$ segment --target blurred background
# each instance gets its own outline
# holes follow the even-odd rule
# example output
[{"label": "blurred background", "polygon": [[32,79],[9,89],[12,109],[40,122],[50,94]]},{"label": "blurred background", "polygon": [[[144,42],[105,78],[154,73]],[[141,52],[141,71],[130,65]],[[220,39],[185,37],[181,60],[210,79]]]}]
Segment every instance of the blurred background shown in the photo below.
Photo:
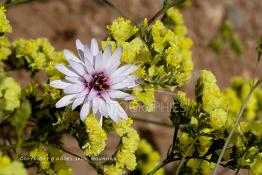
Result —
[{"label": "blurred background", "polygon": [[[191,5],[181,9],[188,31],[188,35],[194,40],[193,53],[194,70],[192,78],[183,89],[193,97],[194,93],[194,85],[200,69],[209,69],[216,75],[219,85],[223,89],[230,85],[230,79],[234,76],[251,77],[256,61],[256,40],[262,33],[262,0],[192,0]],[[121,14],[102,0],[36,0],[29,3],[10,7],[7,13],[7,16],[13,27],[13,33],[9,35],[11,40],[20,37],[28,38],[47,37],[56,48],[58,50],[69,49],[75,52],[75,39],[79,38],[84,42],[88,43],[94,37],[101,41],[107,37],[106,26]],[[140,22],[145,18],[151,18],[162,6],[162,0],[111,0],[110,2],[116,6],[124,16],[130,18],[135,21]],[[147,138],[161,154],[164,157],[168,148],[171,145],[173,130],[168,128],[151,124],[147,124],[137,121],[134,126],[140,131],[140,135]],[[221,30],[226,20],[230,21],[234,28],[234,33],[238,36],[242,49],[242,54],[237,53],[229,47],[225,47],[218,55],[210,46],[213,40],[221,34]],[[169,110],[168,106],[172,100],[171,94],[158,92],[156,102],[161,103],[165,107],[156,109],[154,113],[132,112],[130,115],[140,116],[145,118],[168,123]],[[68,163],[72,165],[74,174],[79,175],[92,175],[96,173],[88,164],[83,161],[69,161]],[[65,147],[76,153],[82,154],[76,142],[69,137],[64,138]],[[115,149],[114,140],[109,138],[105,154],[109,154],[111,150]],[[175,165],[170,164],[167,168],[171,172]],[[235,174],[228,170],[227,170],[227,174]],[[0,0],[1,4],[4,1]]]}]

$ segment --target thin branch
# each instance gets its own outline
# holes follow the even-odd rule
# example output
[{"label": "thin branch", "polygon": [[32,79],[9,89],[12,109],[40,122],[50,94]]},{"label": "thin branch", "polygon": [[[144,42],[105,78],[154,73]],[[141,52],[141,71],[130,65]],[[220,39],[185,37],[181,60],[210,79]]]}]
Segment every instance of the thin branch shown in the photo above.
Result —
[{"label": "thin branch", "polygon": [[180,162],[178,167],[176,171],[176,175],[179,175],[179,173],[184,164],[184,163],[186,160],[187,156],[197,140],[198,140],[198,136],[197,135],[187,149]]}]

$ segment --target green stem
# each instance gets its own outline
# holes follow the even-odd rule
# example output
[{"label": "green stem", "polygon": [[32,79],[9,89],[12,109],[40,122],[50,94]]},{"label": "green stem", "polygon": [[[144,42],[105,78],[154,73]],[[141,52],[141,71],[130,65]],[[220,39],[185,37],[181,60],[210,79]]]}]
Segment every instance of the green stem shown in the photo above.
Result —
[{"label": "green stem", "polygon": [[156,121],[152,120],[145,119],[141,117],[133,116],[132,118],[135,120],[147,123],[152,124],[153,124],[165,127],[172,128],[173,128],[173,126],[169,124]]},{"label": "green stem", "polygon": [[148,22],[148,25],[152,24],[156,19],[166,12],[169,8],[180,5],[181,4],[185,2],[187,0],[173,0],[173,2],[169,4],[168,3],[164,4],[164,6],[151,18],[150,19]]}]

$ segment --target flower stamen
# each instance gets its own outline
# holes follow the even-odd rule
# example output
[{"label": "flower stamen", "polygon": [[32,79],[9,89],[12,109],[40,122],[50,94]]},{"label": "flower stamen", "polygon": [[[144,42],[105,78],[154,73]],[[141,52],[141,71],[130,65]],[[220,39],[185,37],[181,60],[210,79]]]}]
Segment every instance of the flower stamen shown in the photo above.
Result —
[{"label": "flower stamen", "polygon": [[103,73],[105,72],[100,72],[93,75],[93,80],[89,83],[89,87],[92,88],[93,88],[98,91],[104,91],[109,89],[110,87],[108,81],[108,77]]}]

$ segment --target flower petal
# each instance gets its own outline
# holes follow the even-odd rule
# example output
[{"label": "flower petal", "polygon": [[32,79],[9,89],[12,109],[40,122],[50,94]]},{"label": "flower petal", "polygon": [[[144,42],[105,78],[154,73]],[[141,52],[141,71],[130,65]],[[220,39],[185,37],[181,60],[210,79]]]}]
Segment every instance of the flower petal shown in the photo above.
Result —
[{"label": "flower petal", "polygon": [[93,88],[92,88],[89,93],[88,96],[88,100],[90,100],[90,101],[96,96],[98,92]]},{"label": "flower petal", "polygon": [[115,109],[116,109],[116,105],[114,105],[118,102],[114,101],[111,100],[110,103],[107,104],[107,108],[109,117],[115,122],[118,123],[120,122],[120,118],[119,118]]},{"label": "flower petal", "polygon": [[79,97],[87,96],[87,95],[89,92],[89,88],[87,86],[86,89],[82,91],[82,92],[77,94],[76,98],[81,98]]},{"label": "flower petal", "polygon": [[73,98],[77,95],[74,94],[70,94],[72,95],[67,95],[61,98],[56,104],[56,108],[61,108],[66,106],[72,103],[73,102]]},{"label": "flower petal", "polygon": [[94,66],[93,63],[92,63],[87,59],[83,60],[86,61],[84,63],[87,71],[90,75],[93,74],[94,70]]},{"label": "flower petal", "polygon": [[118,47],[118,49],[117,47],[112,56],[113,60],[114,59],[119,62],[120,62],[120,59],[122,55],[122,47]]},{"label": "flower petal", "polygon": [[50,81],[50,86],[58,89],[63,89],[73,84],[66,82],[62,80],[55,80],[51,82]]},{"label": "flower petal", "polygon": [[95,56],[98,54],[99,50],[98,44],[96,39],[94,38],[92,38],[90,47],[91,53]]},{"label": "flower petal", "polygon": [[57,70],[64,74],[68,76],[80,77],[79,76],[79,75],[69,68],[61,64],[56,64],[56,68],[59,69]]},{"label": "flower petal", "polygon": [[137,85],[134,81],[130,81],[126,82],[123,82],[117,83],[111,86],[111,89],[120,89],[129,88],[133,87]]},{"label": "flower petal", "polygon": [[112,73],[111,77],[120,76],[118,75],[125,76],[126,76],[130,74],[136,70],[138,69],[138,67],[134,65],[132,65],[128,64],[130,65],[125,65],[119,68],[115,71]]},{"label": "flower petal", "polygon": [[69,76],[65,76],[65,79],[70,82],[75,83],[84,83],[85,81],[86,80],[81,77],[75,77]]},{"label": "flower petal", "polygon": [[85,66],[84,68],[83,64],[81,64],[72,60],[67,61],[69,62],[69,63],[75,71],[76,72],[80,75],[84,75],[86,73]]},{"label": "flower petal", "polygon": [[111,73],[114,72],[121,63],[120,59],[122,54],[122,47],[118,47],[113,54],[109,59],[107,62],[106,67],[107,68],[110,70],[107,72]]},{"label": "flower petal", "polygon": [[95,58],[95,70],[99,70],[97,69],[101,68],[102,64],[103,66],[103,61],[102,54],[100,53],[98,53]]},{"label": "flower petal", "polygon": [[110,68],[112,71],[112,72],[114,71],[118,68],[121,63],[120,59],[122,54],[122,47],[118,47],[115,51],[111,57],[112,58],[110,66]]},{"label": "flower petal", "polygon": [[125,100],[133,100],[134,98],[135,97],[130,95],[130,94],[122,92],[122,91],[117,90],[113,90],[109,92],[110,97],[113,98],[119,98]]},{"label": "flower petal", "polygon": [[64,54],[65,58],[69,61],[70,60],[74,60],[72,61],[79,62],[80,64],[81,60],[75,56],[72,52],[68,50],[64,50]]},{"label": "flower petal", "polygon": [[78,106],[82,104],[84,102],[85,96],[81,96],[83,97],[76,98],[73,103],[72,106],[72,110],[73,110]]},{"label": "flower petal", "polygon": [[84,45],[84,50],[85,60],[88,60],[92,65],[94,62],[94,58],[89,48],[87,47],[89,46]]},{"label": "flower petal", "polygon": [[90,102],[88,101],[86,101],[83,105],[80,111],[80,118],[83,122],[89,113],[90,107]]},{"label": "flower petal", "polygon": [[120,104],[118,102],[118,110],[117,110],[119,117],[121,117],[125,119],[126,121],[128,119],[128,115],[127,114]]},{"label": "flower petal", "polygon": [[78,38],[76,41],[76,47],[81,60],[84,61],[84,55],[85,57],[84,52],[84,46],[80,40]]},{"label": "flower petal", "polygon": [[84,84],[73,84],[69,86],[64,89],[64,93],[69,94],[75,93],[79,93],[83,91],[84,89],[85,91],[86,86],[85,88]]},{"label": "flower petal", "polygon": [[122,82],[126,79],[127,79],[127,76],[118,76],[114,77],[109,77],[111,78],[110,82],[110,86],[111,85]]},{"label": "flower petal", "polygon": [[103,53],[103,65],[106,65],[108,60],[109,60],[112,54],[111,50],[112,52],[112,48],[110,44],[109,46],[106,47]]}]

